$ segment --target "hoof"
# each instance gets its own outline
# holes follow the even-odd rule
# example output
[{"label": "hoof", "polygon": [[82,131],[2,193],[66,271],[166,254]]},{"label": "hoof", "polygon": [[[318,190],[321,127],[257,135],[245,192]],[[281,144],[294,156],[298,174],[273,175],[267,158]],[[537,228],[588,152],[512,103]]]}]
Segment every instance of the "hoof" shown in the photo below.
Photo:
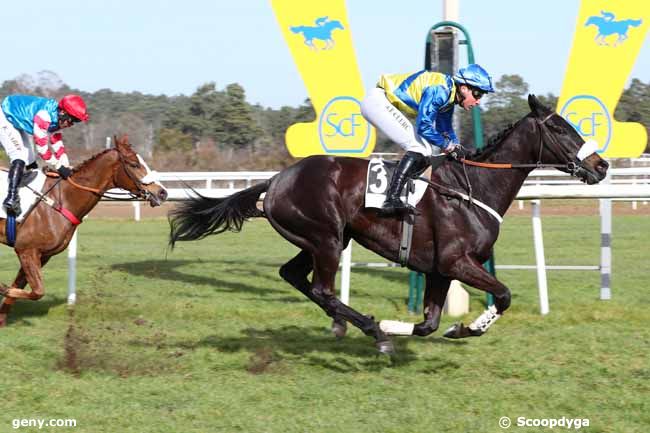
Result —
[{"label": "hoof", "polygon": [[444,337],[452,339],[458,339],[470,337],[475,336],[479,336],[483,334],[483,332],[479,330],[474,330],[464,326],[463,323],[457,323],[448,328],[443,335]]},{"label": "hoof", "polygon": [[344,321],[338,321],[335,319],[332,323],[331,329],[336,338],[342,338],[346,335],[347,331],[347,323]]},{"label": "hoof", "polygon": [[378,350],[381,354],[391,355],[395,353],[395,349],[392,341],[387,339],[387,340],[376,341],[376,345]]}]

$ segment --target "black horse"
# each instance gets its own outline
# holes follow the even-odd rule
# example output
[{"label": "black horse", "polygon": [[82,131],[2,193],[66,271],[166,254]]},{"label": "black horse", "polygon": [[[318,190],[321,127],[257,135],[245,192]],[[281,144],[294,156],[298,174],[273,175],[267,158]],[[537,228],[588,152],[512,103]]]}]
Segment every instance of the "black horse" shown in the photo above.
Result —
[{"label": "black horse", "polygon": [[[376,322],[372,316],[363,315],[339,301],[335,295],[335,279],[341,253],[351,239],[390,260],[397,261],[401,234],[401,220],[379,217],[377,210],[363,207],[368,160],[345,157],[315,156],[306,158],[282,171],[271,179],[225,198],[207,198],[199,195],[170,211],[170,243],[199,239],[228,230],[239,231],[244,221],[251,217],[265,217],[279,234],[302,250],[280,268],[280,275],[319,306],[334,319],[333,331],[339,335],[345,334],[345,322],[349,322],[374,338],[380,351],[389,352],[393,350],[390,334],[427,336],[437,329],[451,279],[455,279],[493,295],[496,303],[468,327],[461,325],[449,330],[444,336],[458,338],[481,335],[510,306],[510,290],[481,266],[489,257],[499,232],[500,222],[529,173],[537,166],[552,166],[577,177],[589,184],[597,183],[606,176],[608,164],[595,153],[595,148],[587,150],[583,139],[561,116],[541,104],[533,94],[528,99],[531,112],[503,133],[498,140],[472,158],[485,167],[449,162],[432,173],[431,184],[417,207],[411,252],[407,264],[408,268],[425,274],[424,321],[414,324],[389,321]],[[509,170],[484,168],[498,162],[511,162]],[[257,208],[258,197],[265,192],[262,211]],[[461,194],[467,196],[471,185],[472,200],[462,199]],[[311,283],[307,275],[313,271]]]}]

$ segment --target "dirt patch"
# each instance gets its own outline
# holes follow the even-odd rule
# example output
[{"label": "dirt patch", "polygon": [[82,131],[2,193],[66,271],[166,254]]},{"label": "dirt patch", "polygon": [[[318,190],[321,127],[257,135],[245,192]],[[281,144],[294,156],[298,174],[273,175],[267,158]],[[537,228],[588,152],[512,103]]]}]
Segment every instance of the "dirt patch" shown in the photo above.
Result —
[{"label": "dirt patch", "polygon": [[278,355],[273,352],[273,350],[267,347],[263,347],[261,348],[257,348],[254,353],[250,357],[249,362],[246,369],[249,373],[257,375],[259,374],[277,372],[278,370],[278,362],[282,360]]}]

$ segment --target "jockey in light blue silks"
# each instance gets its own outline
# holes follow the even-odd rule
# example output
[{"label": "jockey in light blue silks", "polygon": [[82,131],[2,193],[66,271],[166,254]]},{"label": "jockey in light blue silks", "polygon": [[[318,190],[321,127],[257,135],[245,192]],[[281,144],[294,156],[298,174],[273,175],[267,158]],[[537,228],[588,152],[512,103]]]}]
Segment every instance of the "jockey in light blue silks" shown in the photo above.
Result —
[{"label": "jockey in light blue silks", "polygon": [[[406,151],[391,179],[386,199],[381,210],[382,215],[388,216],[403,212],[410,209],[398,198],[408,179],[421,174],[429,164],[429,157],[446,153],[457,159],[465,158],[465,153],[453,129],[452,120],[455,104],[459,105],[467,111],[477,105],[484,94],[494,91],[491,78],[483,68],[476,64],[471,64],[451,76],[436,72],[422,71],[404,74],[386,74],[381,76],[376,88],[370,90],[361,104],[362,115],[374,126],[380,130]],[[415,118],[415,129],[412,123],[407,116]]]},{"label": "jockey in light blue silks", "polygon": [[73,94],[64,96],[60,101],[53,99],[34,96],[16,94],[5,97],[1,104],[0,117],[0,143],[7,153],[11,162],[8,178],[8,195],[2,204],[9,214],[17,215],[21,213],[19,196],[17,191],[26,165],[35,165],[34,144],[39,155],[45,162],[56,169],[61,177],[66,178],[71,174],[69,160],[64,147],[60,130],[71,126],[75,123],[88,120],[86,105],[81,97]]}]

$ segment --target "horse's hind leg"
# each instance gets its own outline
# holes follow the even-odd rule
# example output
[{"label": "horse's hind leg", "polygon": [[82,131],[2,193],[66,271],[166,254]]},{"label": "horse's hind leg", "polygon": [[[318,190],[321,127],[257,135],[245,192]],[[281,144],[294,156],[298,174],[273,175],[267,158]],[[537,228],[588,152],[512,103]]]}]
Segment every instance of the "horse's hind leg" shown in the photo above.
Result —
[{"label": "horse's hind leg", "polygon": [[301,252],[281,267],[279,273],[282,278],[307,296],[311,298],[309,289],[310,287],[310,283],[307,277],[313,268],[312,263],[313,263],[311,255],[307,251],[303,250]]},{"label": "horse's hind leg", "polygon": [[315,301],[331,318],[348,321],[358,328],[366,335],[374,337],[379,351],[383,353],[392,353],[394,349],[392,343],[376,322],[373,317],[365,316],[352,308],[342,303],[334,294],[334,282],[338,267],[341,251],[340,245],[329,245],[323,244],[319,250],[313,253],[314,261],[313,279],[310,291],[316,297]]},{"label": "horse's hind leg", "polygon": [[[6,326],[7,321],[7,317],[11,310],[11,307],[15,301],[15,298],[5,297],[0,307],[0,327]],[[24,271],[22,267],[21,267],[18,272],[11,287],[11,288],[16,289],[23,290],[27,284],[27,279]],[[45,265],[50,258],[50,256],[43,256],[41,259],[41,267],[45,266]],[[6,288],[5,293],[10,288]]]},{"label": "horse's hind leg", "polygon": [[[43,297],[45,289],[42,276],[41,267],[49,260],[49,256],[45,256],[41,257],[41,253],[36,249],[22,251],[17,254],[21,264],[21,269],[18,274],[15,281],[16,286],[10,288],[5,292],[5,296],[10,298],[23,299],[38,300]],[[28,283],[31,289],[30,293],[24,290],[25,284],[24,282]]]},{"label": "horse's hind leg", "polygon": [[[310,253],[303,249],[301,252],[280,268],[280,276],[286,281],[305,295],[314,302],[318,304],[317,299],[311,292],[311,284],[307,278],[313,269],[313,259]],[[338,318],[334,318],[332,325],[332,332],[338,337],[343,337],[347,330],[347,326],[345,320]]]}]

